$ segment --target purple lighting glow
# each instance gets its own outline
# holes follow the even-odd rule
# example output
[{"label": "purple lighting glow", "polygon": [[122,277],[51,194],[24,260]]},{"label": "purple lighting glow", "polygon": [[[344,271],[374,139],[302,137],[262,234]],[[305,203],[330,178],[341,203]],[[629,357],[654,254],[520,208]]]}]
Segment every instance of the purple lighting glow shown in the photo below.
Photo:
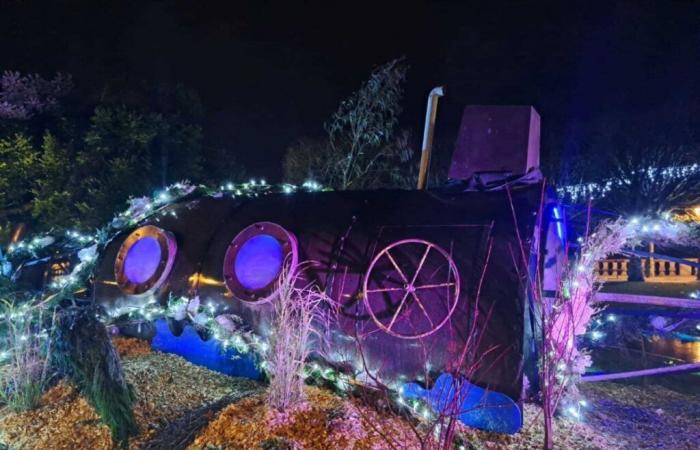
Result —
[{"label": "purple lighting glow", "polygon": [[162,255],[160,245],[157,239],[153,237],[147,236],[136,241],[129,249],[124,261],[124,273],[130,282],[138,284],[144,283],[151,279],[156,272],[160,264]]},{"label": "purple lighting glow", "polygon": [[234,267],[235,274],[239,282],[244,288],[254,290],[263,288],[270,284],[277,277],[281,270],[284,258],[284,253],[280,242],[272,236],[267,234],[261,234],[250,238],[243,244],[235,258]]}]

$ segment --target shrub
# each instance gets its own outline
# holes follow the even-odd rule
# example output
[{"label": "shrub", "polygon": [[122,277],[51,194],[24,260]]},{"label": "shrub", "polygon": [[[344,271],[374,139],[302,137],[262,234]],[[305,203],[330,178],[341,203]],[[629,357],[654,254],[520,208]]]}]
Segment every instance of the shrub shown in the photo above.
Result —
[{"label": "shrub", "polygon": [[25,411],[36,407],[50,379],[51,338],[56,313],[43,304],[35,304],[31,301],[20,303],[17,298],[0,299],[0,401],[14,411]]}]

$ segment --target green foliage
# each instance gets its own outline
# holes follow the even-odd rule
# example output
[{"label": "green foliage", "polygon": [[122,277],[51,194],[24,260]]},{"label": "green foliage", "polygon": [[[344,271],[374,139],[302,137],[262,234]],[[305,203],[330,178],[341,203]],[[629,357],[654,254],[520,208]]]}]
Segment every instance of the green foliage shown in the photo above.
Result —
[{"label": "green foliage", "polygon": [[119,358],[104,325],[96,317],[98,312],[92,307],[82,308],[75,307],[64,309],[59,316],[56,341],[55,364],[61,371],[71,379],[94,407],[104,423],[108,425],[111,430],[114,442],[120,444],[122,448],[127,448],[129,436],[135,435],[138,431],[133,414],[133,405],[135,398],[131,387],[126,382]]},{"label": "green foliage", "polygon": [[75,172],[76,165],[74,149],[61,143],[51,132],[46,132],[43,139],[37,170],[40,175],[35,179],[32,191],[33,196],[31,213],[34,218],[41,218],[46,228],[74,225],[77,217],[76,210],[72,203],[73,197],[71,190],[75,184]]},{"label": "green foliage", "polygon": [[347,99],[341,102],[337,110],[326,125],[332,145],[336,147],[378,147],[389,142],[398,121],[398,115],[401,111],[402,85],[406,78],[407,66],[398,60],[394,60],[374,70],[367,81]]},{"label": "green foliage", "polygon": [[158,133],[159,121],[158,116],[153,114],[143,114],[120,107],[114,108],[98,107],[91,119],[91,125],[84,138],[84,146],[77,154],[78,172],[82,175],[75,190],[77,208],[83,221],[91,226],[106,222],[114,212],[115,205],[121,205],[132,195],[138,192],[148,192],[153,185],[153,164],[151,152],[153,143]]},{"label": "green foliage", "polygon": [[[102,225],[132,196],[144,194],[183,179],[199,182],[214,168],[219,168],[219,159],[211,157],[212,167],[205,168],[202,145],[201,105],[196,94],[180,85],[163,85],[136,92],[108,92],[101,101],[111,102],[80,109],[59,108],[56,102],[48,113],[26,115],[21,119],[0,117],[0,222],[3,226],[2,235],[7,235],[13,223],[24,222],[36,231],[44,231],[53,228],[77,227],[87,229]],[[86,110],[91,112],[88,118],[84,115]]]},{"label": "green foliage", "polygon": [[410,145],[410,136],[406,133],[397,133],[398,117],[401,112],[402,88],[408,68],[401,60],[394,60],[374,70],[367,81],[347,99],[341,102],[337,110],[326,125],[327,138],[320,140],[302,140],[288,149],[284,163],[285,176],[288,181],[297,183],[310,177],[325,185],[340,189],[366,189],[382,187],[411,187],[414,176],[405,176],[406,165],[411,161],[414,152]]},{"label": "green foliage", "polygon": [[284,438],[278,437],[273,437],[263,441],[259,443],[259,447],[263,450],[292,450],[296,447],[294,443]]},{"label": "green foliage", "polygon": [[4,216],[13,213],[24,213],[27,209],[28,202],[31,198],[30,191],[33,179],[36,174],[36,165],[39,155],[38,151],[34,147],[29,137],[21,133],[17,133],[6,137],[0,137],[0,213]]}]

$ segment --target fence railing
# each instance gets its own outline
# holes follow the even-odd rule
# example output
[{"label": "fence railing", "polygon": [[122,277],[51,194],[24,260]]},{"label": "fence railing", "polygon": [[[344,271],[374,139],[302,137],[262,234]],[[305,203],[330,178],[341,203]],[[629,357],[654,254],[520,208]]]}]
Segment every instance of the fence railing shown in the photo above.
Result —
[{"label": "fence railing", "polygon": [[[676,281],[680,282],[696,280],[698,269],[678,262],[659,260],[652,258],[642,258],[642,265],[646,279],[661,281]],[[606,281],[627,281],[629,266],[629,259],[625,258],[609,258],[598,262],[596,269],[597,275]],[[685,258],[686,261],[700,263],[700,258]]]}]

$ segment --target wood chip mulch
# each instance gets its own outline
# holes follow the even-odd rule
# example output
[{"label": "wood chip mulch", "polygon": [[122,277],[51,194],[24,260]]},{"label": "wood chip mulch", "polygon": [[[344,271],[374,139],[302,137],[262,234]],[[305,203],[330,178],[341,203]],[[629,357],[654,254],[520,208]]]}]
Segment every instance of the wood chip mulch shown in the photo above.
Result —
[{"label": "wood chip mulch", "polygon": [[[589,449],[593,450],[624,449],[655,449],[694,450],[700,448],[700,395],[682,393],[654,384],[644,389],[633,385],[618,383],[583,383],[580,389],[589,406],[581,410],[582,418],[577,421],[566,417],[556,417],[554,423],[555,429],[554,448],[559,449]],[[520,432],[511,436],[494,434],[466,428],[462,430],[470,442],[465,448],[480,449],[541,449],[544,435],[542,409],[532,404],[525,404],[525,426]]]},{"label": "wood chip mulch", "polygon": [[149,342],[141,339],[121,336],[116,336],[112,338],[112,342],[120,357],[121,358],[132,358],[147,355],[153,353]]},{"label": "wood chip mulch", "polygon": [[60,450],[81,449],[110,450],[112,445],[109,427],[101,423],[95,411],[72,385],[61,382],[45,393],[38,408],[24,413],[9,413],[4,416],[0,413],[0,439],[12,449],[50,449]]},{"label": "wood chip mulch", "polygon": [[355,401],[341,398],[328,391],[314,387],[307,387],[307,403],[294,411],[284,414],[271,411],[267,405],[263,394],[244,399],[227,407],[202,431],[188,448],[190,450],[213,449],[289,449],[325,450],[329,449],[378,450],[397,448],[406,449],[420,449],[420,444],[416,435],[405,421],[395,417],[380,415],[373,409],[362,405]]},{"label": "wood chip mulch", "polygon": [[[135,417],[141,433],[130,441],[130,450],[138,449],[153,436],[179,417],[190,411],[212,403],[241,391],[256,391],[260,384],[250,380],[226,376],[192,364],[177,356],[154,352],[142,356],[128,357],[121,361],[128,381],[135,389],[137,401],[134,410]],[[111,450],[112,444],[109,429],[101,423],[94,409],[71,385],[61,381],[43,396],[40,406],[34,410],[22,413],[15,413],[0,409],[0,441],[12,449],[91,450]]]},{"label": "wood chip mulch", "polygon": [[[136,390],[137,402],[133,410],[141,433],[130,441],[130,449],[151,448],[181,448],[214,450],[219,449],[335,449],[380,450],[385,448],[418,449],[420,445],[408,422],[396,417],[380,414],[356,400],[344,399],[320,388],[307,387],[307,403],[286,414],[271,411],[265,402],[264,390],[258,382],[226,376],[192,364],[179,357],[151,351],[145,342],[118,339],[115,343],[120,352],[126,377]],[[584,417],[579,421],[563,417],[555,418],[555,448],[576,450],[591,449],[696,449],[700,440],[700,394],[684,394],[653,384],[645,388],[619,383],[591,383],[581,385],[581,390],[589,405],[582,412]],[[72,385],[62,381],[45,393],[38,408],[24,413],[15,413],[0,408],[0,449],[103,450],[113,449],[109,429],[101,423],[94,410]],[[543,440],[543,419],[539,406],[527,404],[525,408],[525,427],[514,436],[501,435],[460,427],[465,449],[541,449]]]}]

